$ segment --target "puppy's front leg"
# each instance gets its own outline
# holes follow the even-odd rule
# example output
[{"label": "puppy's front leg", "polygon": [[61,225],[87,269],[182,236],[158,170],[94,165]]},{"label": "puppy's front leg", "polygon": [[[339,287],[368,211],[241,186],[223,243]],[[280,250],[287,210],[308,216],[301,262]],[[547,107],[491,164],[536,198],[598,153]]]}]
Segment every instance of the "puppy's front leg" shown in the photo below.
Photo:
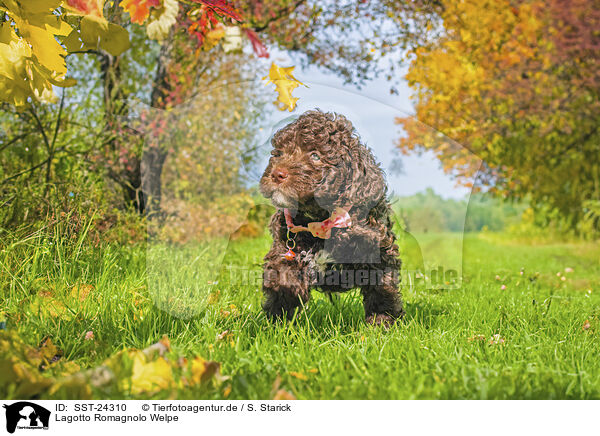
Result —
[{"label": "puppy's front leg", "polygon": [[291,319],[296,311],[301,309],[303,304],[309,301],[310,295],[310,290],[308,272],[298,259],[288,260],[282,257],[282,252],[280,247],[274,247],[266,256],[263,272],[263,291],[265,298],[262,307],[270,318],[280,318],[285,317]]}]

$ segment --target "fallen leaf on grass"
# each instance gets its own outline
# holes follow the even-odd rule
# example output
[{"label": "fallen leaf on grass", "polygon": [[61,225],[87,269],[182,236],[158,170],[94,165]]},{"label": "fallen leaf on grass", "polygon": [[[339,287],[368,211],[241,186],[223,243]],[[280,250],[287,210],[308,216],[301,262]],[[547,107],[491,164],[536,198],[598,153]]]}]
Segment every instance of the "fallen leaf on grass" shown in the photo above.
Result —
[{"label": "fallen leaf on grass", "polygon": [[296,400],[297,398],[291,393],[282,389],[281,389],[277,391],[273,397],[273,400]]},{"label": "fallen leaf on grass", "polygon": [[214,304],[219,301],[221,291],[220,290],[216,290],[216,291],[210,293],[207,300],[207,304]]},{"label": "fallen leaf on grass", "polygon": [[585,321],[582,326],[582,330],[586,331],[590,329],[591,325],[589,321],[590,320],[585,320]]},{"label": "fallen leaf on grass", "polygon": [[273,383],[271,391],[270,396],[273,400],[296,400],[296,397],[290,392],[280,388],[281,382],[281,378],[279,374],[278,374]]},{"label": "fallen leaf on grass", "polygon": [[304,381],[308,380],[308,377],[304,374],[300,372],[290,371],[289,374],[291,376]]},{"label": "fallen leaf on grass", "polygon": [[42,363],[40,365],[40,370],[46,369],[48,365],[50,365],[56,362],[61,359],[63,355],[63,351],[58,349],[52,342],[51,337],[45,337],[40,343],[38,347],[39,352],[42,359]]},{"label": "fallen leaf on grass", "polygon": [[0,397],[6,398],[10,394],[14,398],[30,398],[37,395],[49,387],[53,382],[42,374],[42,370],[55,362],[54,358],[59,352],[48,338],[42,341],[37,348],[25,344],[17,333],[12,331],[1,330],[0,335]]},{"label": "fallen leaf on grass", "polygon": [[[219,375],[219,363],[196,357],[189,361],[184,358],[171,359],[165,354],[171,350],[168,338],[164,337],[156,343],[142,350],[136,349],[123,350],[110,357],[97,367],[81,371],[79,366],[71,362],[65,362],[60,352],[48,337],[36,348],[26,344],[16,332],[2,330],[0,334],[0,397],[29,398],[40,396],[55,399],[91,399],[97,390],[112,395],[152,395],[162,390],[179,389],[185,386],[203,386],[212,380],[219,383],[229,378]],[[51,371],[43,371],[51,367]]]},{"label": "fallen leaf on grass", "polygon": [[70,296],[73,298],[77,299],[80,301],[84,301],[87,299],[91,292],[94,288],[92,285],[84,284],[78,284],[80,285],[76,285],[71,288]]},{"label": "fallen leaf on grass", "polygon": [[235,316],[239,314],[239,312],[237,308],[234,304],[230,304],[229,307],[230,310],[221,309],[220,312],[223,317],[228,317],[231,315]]},{"label": "fallen leaf on grass", "polygon": [[174,382],[173,377],[172,369],[168,362],[162,356],[153,361],[148,361],[148,359],[143,353],[139,352],[133,356],[133,366],[130,384],[130,390],[133,395],[142,393],[149,394],[154,393],[172,386]]},{"label": "fallen leaf on grass", "polygon": [[206,383],[207,381],[216,376],[220,379],[223,380],[219,373],[220,364],[214,361],[205,361],[202,357],[197,357],[193,359],[189,368],[191,377],[189,379],[190,385],[198,385]]},{"label": "fallen leaf on grass", "polygon": [[65,321],[69,321],[73,319],[73,314],[64,303],[52,297],[50,292],[46,297],[39,293],[39,298],[34,299],[29,306],[28,311],[32,313],[53,318],[57,318]]}]

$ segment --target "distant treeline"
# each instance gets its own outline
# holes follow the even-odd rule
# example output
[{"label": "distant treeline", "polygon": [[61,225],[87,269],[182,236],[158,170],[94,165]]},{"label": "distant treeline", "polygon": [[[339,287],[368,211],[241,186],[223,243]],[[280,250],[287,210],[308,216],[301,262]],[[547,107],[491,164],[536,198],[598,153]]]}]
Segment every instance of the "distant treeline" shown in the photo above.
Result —
[{"label": "distant treeline", "polygon": [[490,230],[495,231],[505,230],[513,224],[519,223],[527,205],[516,203],[504,202],[482,193],[474,194],[464,199],[446,199],[435,193],[432,189],[428,187],[425,191],[406,197],[392,197],[391,202],[397,217],[409,232],[472,231]]}]

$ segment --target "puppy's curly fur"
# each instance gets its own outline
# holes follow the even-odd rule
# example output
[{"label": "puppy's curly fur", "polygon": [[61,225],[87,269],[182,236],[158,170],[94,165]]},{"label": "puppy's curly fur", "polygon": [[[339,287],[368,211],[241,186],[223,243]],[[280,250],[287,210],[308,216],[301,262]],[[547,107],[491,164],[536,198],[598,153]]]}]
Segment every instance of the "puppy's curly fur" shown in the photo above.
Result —
[{"label": "puppy's curly fur", "polygon": [[[342,292],[357,287],[361,289],[367,323],[389,325],[404,314],[401,297],[398,289],[400,262],[395,235],[392,230],[391,209],[386,196],[387,188],[383,172],[366,146],[362,144],[351,122],[341,115],[316,111],[305,112],[298,119],[277,132],[272,139],[272,156],[260,182],[260,190],[278,209],[271,219],[270,228],[273,238],[273,245],[265,257],[263,284],[264,299],[263,308],[271,317],[290,317],[309,300],[311,288],[327,292]],[[326,220],[337,206],[349,212],[352,222],[350,228],[333,228],[330,239],[320,239],[307,232],[295,234],[295,252],[299,254],[292,261],[285,258],[287,235],[287,228],[283,209],[288,208],[293,215],[294,224],[306,226],[308,222]]]}]

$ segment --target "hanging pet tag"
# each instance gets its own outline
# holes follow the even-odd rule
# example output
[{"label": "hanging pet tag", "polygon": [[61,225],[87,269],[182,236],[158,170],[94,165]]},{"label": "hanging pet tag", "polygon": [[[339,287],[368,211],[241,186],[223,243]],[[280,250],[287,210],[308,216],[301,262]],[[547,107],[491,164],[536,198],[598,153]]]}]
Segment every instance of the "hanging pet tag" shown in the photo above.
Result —
[{"label": "hanging pet tag", "polygon": [[295,248],[296,244],[294,239],[290,238],[290,232],[288,229],[287,235],[286,248],[287,246],[288,250],[285,254],[282,255],[285,259],[289,261],[294,259],[296,257],[296,253],[292,250]]}]

